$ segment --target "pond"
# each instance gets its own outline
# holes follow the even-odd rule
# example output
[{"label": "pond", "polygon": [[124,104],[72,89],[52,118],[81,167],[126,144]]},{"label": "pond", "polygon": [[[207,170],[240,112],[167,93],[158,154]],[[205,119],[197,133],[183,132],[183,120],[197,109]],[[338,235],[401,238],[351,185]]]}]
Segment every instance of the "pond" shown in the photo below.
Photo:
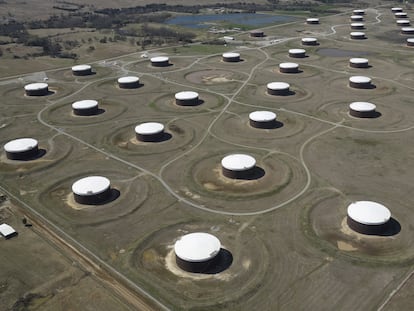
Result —
[{"label": "pond", "polygon": [[277,15],[266,14],[256,13],[234,13],[232,14],[205,14],[183,15],[178,16],[171,18],[166,21],[167,24],[175,25],[192,28],[208,28],[215,24],[222,24],[220,23],[252,26],[260,26],[278,23],[284,23],[294,21],[297,19],[291,16]]}]

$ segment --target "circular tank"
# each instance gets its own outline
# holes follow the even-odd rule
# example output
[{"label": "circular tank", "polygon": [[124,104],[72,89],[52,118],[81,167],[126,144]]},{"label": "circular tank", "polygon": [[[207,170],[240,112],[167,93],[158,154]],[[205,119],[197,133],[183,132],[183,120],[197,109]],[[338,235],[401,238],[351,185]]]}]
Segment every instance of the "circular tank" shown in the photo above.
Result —
[{"label": "circular tank", "polygon": [[236,179],[242,179],[251,177],[254,173],[256,162],[255,158],[249,155],[243,154],[232,154],[223,158],[221,162],[222,170],[223,175],[229,178]]},{"label": "circular tank", "polygon": [[371,80],[372,82],[371,78],[364,76],[353,76],[349,78],[349,86],[355,88],[363,89],[367,89],[372,87]]},{"label": "circular tank", "polygon": [[285,62],[287,63],[283,63],[279,64],[279,71],[282,73],[298,73],[299,71],[299,65],[297,63]]},{"label": "circular tank", "polygon": [[289,52],[289,57],[296,58],[304,58],[306,55],[306,50],[302,49],[289,49],[288,54]]},{"label": "circular tank", "polygon": [[97,114],[98,110],[98,101],[94,100],[80,100],[82,101],[77,101],[72,104],[72,108],[75,115],[84,116],[88,116]]},{"label": "circular tank", "polygon": [[283,82],[271,82],[267,84],[267,93],[271,95],[288,95],[290,91],[289,88],[290,88],[290,84]]},{"label": "circular tank", "polygon": [[364,234],[380,234],[384,232],[388,229],[389,222],[391,218],[391,214],[388,208],[381,204],[376,202],[368,201],[358,201],[349,205],[347,209],[347,222],[350,228],[357,232]]},{"label": "circular tank", "polygon": [[25,85],[24,89],[27,96],[42,96],[47,95],[49,91],[47,83],[30,83],[32,84]]},{"label": "circular tank", "polygon": [[405,27],[401,28],[401,33],[406,35],[410,35],[414,34],[414,28],[412,27]]},{"label": "circular tank", "polygon": [[38,140],[31,138],[21,138],[10,141],[4,145],[4,149],[6,153],[6,158],[13,160],[27,160],[33,158],[38,155],[39,151],[38,146]]},{"label": "circular tank", "polygon": [[356,30],[361,30],[365,28],[365,24],[363,23],[351,23],[351,29]]},{"label": "circular tank", "polygon": [[137,125],[135,128],[136,137],[138,141],[147,142],[157,142],[161,141],[164,135],[164,125],[160,123],[154,122],[147,122]]},{"label": "circular tank", "polygon": [[319,24],[319,18],[307,18],[306,21],[307,24]]},{"label": "circular tank", "polygon": [[119,88],[128,89],[138,88],[140,84],[140,82],[139,77],[135,76],[124,76],[126,77],[121,77],[117,80]]},{"label": "circular tank", "polygon": [[249,122],[252,127],[260,129],[270,129],[275,127],[276,119],[276,114],[270,111],[254,111],[249,114]]},{"label": "circular tank", "polygon": [[368,68],[369,66],[369,64],[368,59],[364,58],[351,58],[349,61],[349,63],[350,67],[357,68]]},{"label": "circular tank", "polygon": [[366,39],[365,33],[363,32],[351,32],[350,34],[350,38],[353,39],[358,40],[362,39]]},{"label": "circular tank", "polygon": [[199,95],[197,92],[191,91],[182,91],[175,94],[175,103],[180,106],[194,106],[199,104]]},{"label": "circular tank", "polygon": [[149,60],[151,61],[151,65],[155,67],[165,67],[170,65],[169,61],[169,57],[163,56],[159,56],[157,57],[153,57]]},{"label": "circular tank", "polygon": [[318,42],[317,38],[309,37],[304,37],[306,38],[302,38],[301,41],[302,45],[309,46],[314,46],[318,45]]},{"label": "circular tank", "polygon": [[83,76],[92,74],[92,67],[89,65],[77,65],[72,67],[72,71],[73,75],[78,76]]},{"label": "circular tank", "polygon": [[78,180],[72,184],[72,190],[76,202],[82,204],[100,204],[104,202],[109,199],[111,195],[110,182],[108,178],[100,176],[89,176]]},{"label": "circular tank", "polygon": [[179,238],[175,243],[174,250],[178,267],[188,272],[198,273],[202,273],[215,264],[215,260],[221,249],[221,244],[218,238],[211,234],[202,232],[196,232],[187,234]]},{"label": "circular tank", "polygon": [[362,118],[370,118],[375,117],[376,111],[376,105],[368,102],[354,102],[349,105],[349,111],[350,115],[355,117]]},{"label": "circular tank", "polygon": [[231,52],[227,52],[222,54],[222,60],[225,62],[239,62],[240,60],[240,53]]}]

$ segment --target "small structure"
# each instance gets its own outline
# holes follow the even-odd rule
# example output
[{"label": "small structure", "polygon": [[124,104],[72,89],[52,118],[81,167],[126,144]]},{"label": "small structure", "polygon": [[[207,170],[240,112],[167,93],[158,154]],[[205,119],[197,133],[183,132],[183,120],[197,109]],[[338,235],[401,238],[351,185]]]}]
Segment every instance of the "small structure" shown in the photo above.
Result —
[{"label": "small structure", "polygon": [[10,141],[4,145],[4,149],[6,153],[6,157],[11,160],[27,160],[31,159],[35,157],[39,154],[38,143],[37,139],[29,138],[21,138]]},{"label": "small structure", "polygon": [[126,77],[121,77],[117,80],[119,88],[126,89],[132,89],[137,88],[140,86],[140,82],[139,77],[135,76],[124,76]]},{"label": "small structure", "polygon": [[92,204],[90,205],[102,204],[110,198],[111,194],[110,182],[108,178],[100,176],[90,176],[77,180],[72,186],[72,191],[76,202],[82,204]]},{"label": "small structure", "polygon": [[164,125],[160,123],[154,122],[146,122],[148,123],[143,123],[136,126],[135,129],[136,137],[138,141],[147,142],[157,142],[161,141],[164,135]]},{"label": "small structure", "polygon": [[400,20],[396,20],[397,27],[398,26],[403,27],[410,26],[410,20],[406,19],[402,19]]},{"label": "small structure", "polygon": [[306,21],[307,24],[316,25],[314,24],[319,24],[319,18],[307,18]]},{"label": "small structure", "polygon": [[6,239],[8,239],[17,235],[18,234],[16,230],[15,232],[15,229],[9,225],[5,223],[1,224],[0,225],[0,234]]},{"label": "small structure", "polygon": [[365,24],[363,23],[351,23],[351,29],[354,30],[360,30],[365,29]]},{"label": "small structure", "polygon": [[351,21],[354,22],[362,22],[364,18],[363,16],[359,15],[352,15],[350,18]]},{"label": "small structure", "polygon": [[395,13],[395,18],[399,19],[408,18],[408,17],[407,13],[403,12],[399,12]]},{"label": "small structure", "polygon": [[369,66],[368,59],[364,58],[351,58],[349,61],[349,66],[355,68],[368,68]]},{"label": "small structure", "polygon": [[284,96],[289,94],[290,90],[289,91],[290,85],[290,84],[283,82],[271,82],[267,84],[267,93],[271,95],[280,95]]},{"label": "small structure", "polygon": [[366,39],[365,33],[363,32],[351,32],[350,34],[350,38],[356,40]]},{"label": "small structure", "polygon": [[395,7],[391,8],[391,10],[393,13],[402,12],[403,12],[403,9],[399,7]]},{"label": "small structure", "polygon": [[264,37],[264,31],[262,30],[253,30],[250,32],[250,36],[253,37]]},{"label": "small structure", "polygon": [[355,231],[362,234],[375,235],[380,235],[385,232],[389,229],[391,214],[388,208],[381,204],[376,202],[368,201],[358,201],[349,205],[347,209],[347,223],[350,228]]},{"label": "small structure", "polygon": [[78,76],[82,76],[91,75],[92,73],[92,67],[89,65],[77,65],[72,67],[72,71],[73,75]]},{"label": "small structure", "polygon": [[303,38],[301,40],[302,45],[309,46],[314,46],[318,45],[318,41],[317,38],[307,37]]},{"label": "small structure", "polygon": [[354,102],[349,105],[349,114],[352,116],[360,118],[371,118],[376,116],[376,105],[368,102]]},{"label": "small structure", "polygon": [[279,71],[282,73],[298,73],[299,71],[299,65],[296,63],[288,62],[283,63],[279,64]]},{"label": "small structure", "polygon": [[413,35],[414,33],[414,28],[412,27],[405,27],[401,28],[401,33],[405,35]]},{"label": "small structure", "polygon": [[199,95],[197,92],[191,91],[182,91],[175,94],[175,103],[180,106],[194,106],[199,104]]},{"label": "small structure", "polygon": [[353,88],[363,89],[367,89],[372,88],[371,78],[364,76],[351,76],[349,79],[349,86]]},{"label": "small structure", "polygon": [[225,62],[239,62],[240,60],[240,53],[232,52],[222,53],[222,60]]},{"label": "small structure", "polygon": [[289,57],[296,58],[302,58],[306,57],[306,50],[302,49],[289,49],[288,54],[289,52]]},{"label": "small structure", "polygon": [[222,170],[222,174],[226,177],[233,179],[242,179],[249,178],[253,176],[255,170],[256,162],[255,158],[249,155],[243,154],[232,154],[223,158],[221,162]]},{"label": "small structure", "polygon": [[354,11],[353,9],[353,14],[356,15],[365,15],[365,10],[361,9],[355,9]]},{"label": "small structure", "polygon": [[219,252],[221,248],[221,244],[218,238],[208,233],[200,232],[187,234],[181,237],[175,242],[174,249],[177,266],[185,271],[195,273],[201,273],[205,272],[216,264]]},{"label": "small structure", "polygon": [[25,94],[28,96],[43,96],[48,94],[49,93],[48,84],[46,83],[40,82],[42,83],[32,83],[27,85],[26,84],[24,88],[25,90]]},{"label": "small structure", "polygon": [[83,116],[89,116],[94,115],[98,113],[98,101],[94,100],[80,100],[82,101],[77,101],[72,104],[73,113],[76,115]]},{"label": "small structure", "polygon": [[407,38],[406,42],[407,46],[414,46],[414,38]]},{"label": "small structure", "polygon": [[276,115],[274,112],[268,111],[254,111],[249,114],[249,122],[250,126],[255,128],[262,129],[270,129],[275,127],[276,121]]},{"label": "small structure", "polygon": [[170,65],[169,61],[169,57],[163,56],[159,56],[157,57],[153,57],[150,59],[152,67],[166,67]]}]

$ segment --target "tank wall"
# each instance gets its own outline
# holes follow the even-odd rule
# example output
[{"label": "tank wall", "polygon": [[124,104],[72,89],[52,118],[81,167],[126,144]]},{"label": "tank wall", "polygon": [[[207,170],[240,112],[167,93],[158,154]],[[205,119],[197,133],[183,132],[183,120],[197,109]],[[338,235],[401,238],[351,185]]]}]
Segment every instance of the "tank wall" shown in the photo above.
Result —
[{"label": "tank wall", "polygon": [[164,135],[164,131],[162,131],[162,132],[154,134],[146,135],[136,133],[136,137],[138,141],[147,142],[157,142],[161,141]]},{"label": "tank wall", "polygon": [[95,195],[91,195],[85,196],[74,193],[74,197],[76,202],[82,204],[93,204],[91,205],[101,204],[110,198],[111,194],[111,188],[108,188],[108,189],[101,193]]},{"label": "tank wall", "polygon": [[250,169],[242,171],[236,171],[227,169],[223,167],[222,168],[222,174],[226,177],[233,179],[244,179],[252,177],[254,174],[254,167]]},{"label": "tank wall", "polygon": [[39,154],[39,150],[37,145],[35,148],[22,152],[7,152],[6,150],[6,156],[8,159],[15,160],[27,160],[35,157]]},{"label": "tank wall", "polygon": [[347,217],[347,223],[350,228],[355,231],[362,234],[373,235],[380,235],[387,231],[389,227],[390,222],[389,221],[384,224],[378,225],[368,225],[362,224],[356,221],[349,217]]},{"label": "tank wall", "polygon": [[91,75],[92,73],[92,69],[86,69],[84,70],[74,71],[72,70],[73,75],[78,76],[82,76]]},{"label": "tank wall", "polygon": [[199,98],[197,97],[193,99],[184,99],[186,100],[176,99],[175,101],[176,105],[183,106],[193,106],[198,105],[199,101]]},{"label": "tank wall", "polygon": [[138,88],[140,86],[140,82],[138,81],[136,82],[122,83],[118,82],[119,89],[120,88],[125,89],[129,89]]},{"label": "tank wall", "polygon": [[94,107],[86,109],[73,109],[73,111],[75,115],[84,116],[89,116],[97,114],[98,110],[98,106],[97,106],[95,107]]}]

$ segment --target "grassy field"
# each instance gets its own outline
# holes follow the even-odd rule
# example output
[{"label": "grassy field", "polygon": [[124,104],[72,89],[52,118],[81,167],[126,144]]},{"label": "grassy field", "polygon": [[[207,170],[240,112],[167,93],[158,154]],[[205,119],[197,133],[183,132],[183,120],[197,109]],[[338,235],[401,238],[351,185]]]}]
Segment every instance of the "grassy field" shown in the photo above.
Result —
[{"label": "grassy field", "polygon": [[[99,44],[91,55],[82,52],[82,60],[91,64],[95,74],[77,78],[70,72],[71,60],[12,60],[4,67],[15,65],[0,81],[1,107],[0,113],[1,145],[13,138],[30,136],[37,139],[45,154],[36,160],[20,162],[7,159],[3,151],[0,155],[0,186],[48,219],[104,262],[159,301],[160,309],[188,310],[409,310],[414,306],[410,292],[414,284],[411,277],[414,266],[412,177],[414,113],[412,48],[405,46],[406,36],[400,35],[389,7],[369,8],[365,17],[367,40],[350,40],[349,14],[321,17],[320,25],[306,25],[303,21],[264,28],[266,38],[256,39],[243,32],[225,46],[197,44],[148,50],[146,57],[126,44]],[[19,237],[0,242],[0,252],[19,254],[0,261],[6,268],[1,271],[0,280],[9,289],[0,291],[2,305],[12,306],[27,293],[37,294],[27,304],[29,310],[77,309],[85,303],[87,287],[94,287],[91,309],[120,310],[115,296],[111,296],[101,282],[80,270],[35,233],[36,227],[29,229],[20,224],[21,215],[9,207],[2,218],[19,229]],[[232,261],[225,270],[215,274],[195,274],[182,271],[175,263],[173,245],[182,234],[198,231],[210,232],[219,238],[224,249],[231,253]],[[370,200],[385,203],[402,230],[390,236],[365,236],[352,231],[346,224],[346,205],[356,200]],[[105,175],[120,195],[111,202],[96,206],[82,206],[74,201],[71,186],[74,181],[88,175]],[[253,154],[264,174],[253,180],[232,180],[222,176],[220,164],[222,157],[234,152]],[[163,122],[168,138],[157,144],[136,141],[134,129],[137,124],[148,121]],[[248,114],[256,109],[276,112],[279,127],[261,130],[249,126]],[[367,101],[376,104],[379,118],[362,119],[349,116],[348,104],[355,101]],[[74,116],[70,104],[81,99],[98,99],[102,114],[88,117]],[[40,97],[24,96],[23,85],[47,78],[51,95]],[[174,93],[187,90],[198,91],[201,102],[198,106],[186,107],[175,105]],[[302,48],[301,37],[317,37],[320,45],[306,48],[308,58],[296,59],[288,57],[288,48]],[[291,90],[288,96],[267,95],[266,84],[274,81],[288,82]],[[348,78],[354,75],[370,76],[375,87],[368,89],[350,88]],[[125,90],[116,86],[117,77],[139,75],[141,88]],[[369,69],[351,68],[348,61],[352,54],[369,58]],[[153,68],[148,58],[155,55],[169,55],[172,66]],[[278,65],[282,62],[298,62],[301,72],[294,74],[279,73]],[[242,61],[235,63],[222,62],[221,52],[240,51]],[[30,267],[31,271],[25,284],[23,271]],[[43,253],[51,254],[44,263],[40,258]],[[28,260],[24,248],[36,256]],[[33,73],[13,76],[19,70]],[[68,32],[68,39],[82,35]]]}]

